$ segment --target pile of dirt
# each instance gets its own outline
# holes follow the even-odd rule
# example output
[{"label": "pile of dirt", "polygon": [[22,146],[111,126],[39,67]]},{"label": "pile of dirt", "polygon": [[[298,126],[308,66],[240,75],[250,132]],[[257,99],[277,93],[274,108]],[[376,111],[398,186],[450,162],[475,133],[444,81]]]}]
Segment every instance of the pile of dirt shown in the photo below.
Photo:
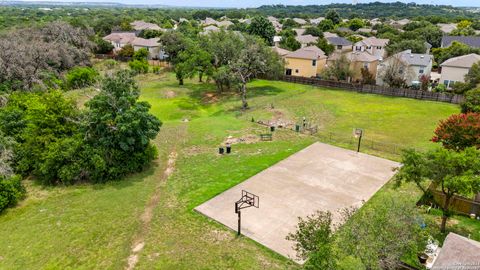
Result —
[{"label": "pile of dirt", "polygon": [[164,92],[164,97],[168,99],[173,98],[175,98],[177,95],[174,91],[170,90],[168,90]]},{"label": "pile of dirt", "polygon": [[236,144],[243,143],[247,144],[254,143],[258,142],[260,140],[258,135],[249,134],[237,138],[232,136],[228,136],[226,140],[225,138],[224,144]]},{"label": "pile of dirt", "polygon": [[218,97],[217,93],[211,92],[207,93],[206,92],[203,98],[203,102],[206,103],[215,103],[219,101],[219,97]]}]

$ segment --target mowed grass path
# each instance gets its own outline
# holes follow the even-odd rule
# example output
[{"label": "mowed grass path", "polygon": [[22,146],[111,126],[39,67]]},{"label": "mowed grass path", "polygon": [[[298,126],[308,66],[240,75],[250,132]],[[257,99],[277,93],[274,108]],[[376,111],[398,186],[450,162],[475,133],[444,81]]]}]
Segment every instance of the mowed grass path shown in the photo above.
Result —
[{"label": "mowed grass path", "polygon": [[[238,111],[240,103],[236,95],[228,94],[216,95],[214,86],[189,80],[184,87],[179,87],[171,73],[159,76],[151,75],[139,77],[142,94],[141,99],[150,102],[152,112],[165,123],[155,142],[159,148],[160,158],[142,173],[133,175],[121,181],[100,185],[42,188],[31,184],[29,197],[17,207],[0,215],[0,269],[123,269],[131,249],[132,240],[141,225],[140,217],[164,170],[168,154],[174,149],[178,154],[174,173],[160,188],[160,200],[145,236],[145,247],[139,254],[138,269],[274,269],[297,268],[293,263],[246,238],[236,238],[233,232],[193,211],[194,207],[312,143],[316,138],[287,131],[278,131],[273,142],[253,142],[246,144],[236,144],[232,155],[222,156],[216,155],[217,147],[228,137],[253,137],[266,129],[250,122],[251,117],[267,119],[280,111],[286,117],[293,119],[304,116],[316,118],[324,131],[345,132],[351,133],[351,128],[358,126],[365,128],[368,135],[410,146],[432,146],[428,141],[437,122],[458,110],[454,105],[329,90],[279,82],[256,81],[250,84],[249,100],[252,109],[243,114]],[[268,109],[272,102],[276,110]]]}]

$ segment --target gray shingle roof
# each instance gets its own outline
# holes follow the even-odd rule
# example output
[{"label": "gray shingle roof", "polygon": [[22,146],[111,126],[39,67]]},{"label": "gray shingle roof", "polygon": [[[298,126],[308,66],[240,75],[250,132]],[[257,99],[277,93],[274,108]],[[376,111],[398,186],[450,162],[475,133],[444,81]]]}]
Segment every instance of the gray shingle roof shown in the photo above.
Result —
[{"label": "gray shingle roof", "polygon": [[298,58],[302,59],[315,60],[321,58],[326,58],[326,56],[324,52],[319,48],[315,46],[307,46],[309,47],[302,48],[286,55],[286,58]]},{"label": "gray shingle roof", "polygon": [[442,63],[441,66],[457,67],[466,68],[471,68],[473,64],[479,62],[480,60],[480,55],[474,54],[469,54],[467,55],[451,58]]},{"label": "gray shingle roof", "polygon": [[296,36],[295,39],[302,44],[316,43],[318,41],[318,37],[317,37],[310,35],[302,35],[300,36]]},{"label": "gray shingle roof", "polygon": [[420,54],[412,53],[411,50],[408,50],[395,54],[400,57],[400,61],[401,60],[409,65],[414,66],[428,66],[432,60],[432,56],[428,54]]},{"label": "gray shingle roof", "polygon": [[351,42],[346,39],[342,37],[328,37],[326,38],[329,43],[333,45],[351,46],[352,44],[352,42]]},{"label": "gray shingle roof", "polygon": [[443,36],[442,39],[441,46],[444,47],[448,47],[455,41],[463,43],[471,47],[478,48],[480,48],[480,37],[478,36]]},{"label": "gray shingle roof", "polygon": [[431,269],[433,270],[454,269],[463,269],[460,267],[464,267],[464,269],[477,269],[480,265],[480,242],[475,241],[453,233],[449,233],[445,240],[442,248]]}]

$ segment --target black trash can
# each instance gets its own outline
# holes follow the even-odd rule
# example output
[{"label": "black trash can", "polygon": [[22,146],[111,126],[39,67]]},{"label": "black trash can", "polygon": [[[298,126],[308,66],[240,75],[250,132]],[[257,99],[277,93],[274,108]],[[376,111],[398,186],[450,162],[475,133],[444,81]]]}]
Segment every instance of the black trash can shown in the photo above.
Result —
[{"label": "black trash can", "polygon": [[231,152],[231,145],[227,145],[226,148],[226,154],[230,154]]},{"label": "black trash can", "polygon": [[271,132],[274,132],[275,130],[275,126],[271,126],[270,129]]},{"label": "black trash can", "polygon": [[219,149],[219,154],[224,154],[224,149],[225,148],[221,147]]},{"label": "black trash can", "polygon": [[295,131],[298,132],[300,131],[300,125],[297,124],[295,127]]}]

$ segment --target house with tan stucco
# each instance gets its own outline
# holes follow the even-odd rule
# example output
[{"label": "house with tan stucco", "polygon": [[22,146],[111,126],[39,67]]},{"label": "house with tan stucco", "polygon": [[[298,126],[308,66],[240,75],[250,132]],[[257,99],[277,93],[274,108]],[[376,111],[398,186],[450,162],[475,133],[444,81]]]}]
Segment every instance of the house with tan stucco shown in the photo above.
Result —
[{"label": "house with tan stucco", "polygon": [[469,54],[467,55],[451,58],[447,60],[441,64],[441,74],[440,81],[448,87],[446,88],[450,88],[457,82],[465,82],[465,75],[467,75],[471,68],[473,64],[480,62],[480,55],[476,54]]},{"label": "house with tan stucco", "polygon": [[295,51],[288,54],[284,56],[285,62],[286,75],[298,76],[309,77],[315,77],[319,75],[325,67],[327,59],[327,57],[322,50],[315,46],[308,46]]},{"label": "house with tan stucco", "polygon": [[327,58],[327,66],[331,65],[336,61],[343,55],[350,61],[350,69],[352,72],[352,76],[349,80],[356,82],[362,80],[362,69],[366,69],[375,79],[377,74],[377,69],[379,61],[377,57],[373,55],[366,51],[353,51],[342,54],[336,53]]}]

